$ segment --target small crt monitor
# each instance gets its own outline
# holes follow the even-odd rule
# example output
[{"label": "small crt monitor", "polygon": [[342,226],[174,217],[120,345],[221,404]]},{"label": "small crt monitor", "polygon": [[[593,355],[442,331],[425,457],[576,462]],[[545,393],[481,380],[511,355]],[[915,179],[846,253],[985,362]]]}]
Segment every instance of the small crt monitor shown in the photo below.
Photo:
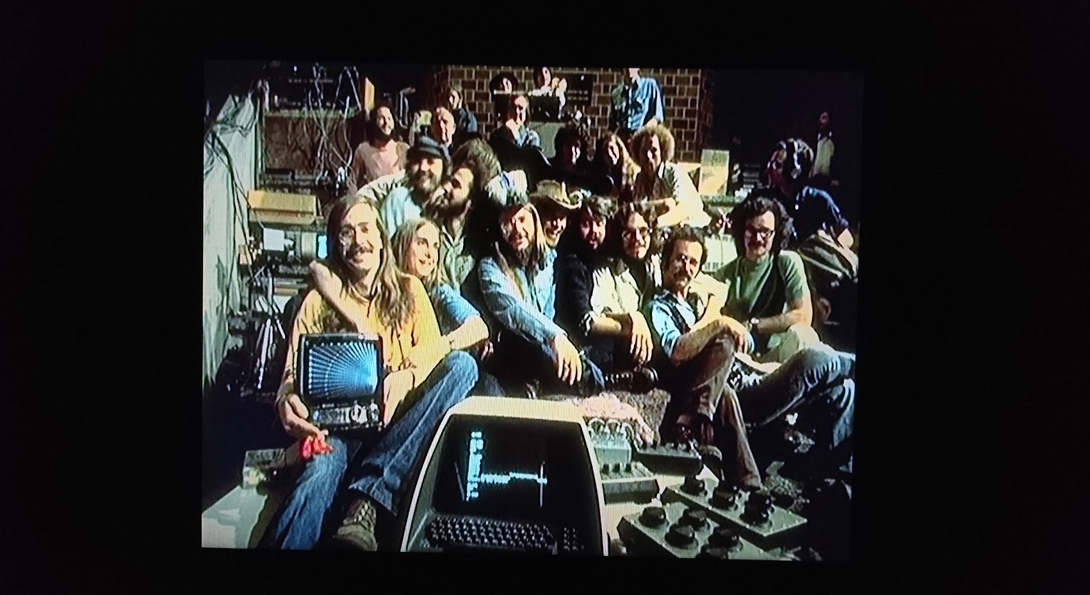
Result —
[{"label": "small crt monitor", "polygon": [[507,398],[471,397],[451,409],[443,419],[427,454],[412,497],[401,545],[402,552],[464,552],[602,556],[608,553],[603,497],[596,456],[581,413],[571,404]]},{"label": "small crt monitor", "polygon": [[328,258],[328,239],[325,234],[319,233],[317,236],[317,258],[322,259]]},{"label": "small crt monitor", "polygon": [[311,421],[319,427],[335,432],[381,428],[383,403],[381,387],[384,376],[381,338],[376,335],[350,333],[302,334],[298,350],[297,373],[299,394],[311,413]]}]

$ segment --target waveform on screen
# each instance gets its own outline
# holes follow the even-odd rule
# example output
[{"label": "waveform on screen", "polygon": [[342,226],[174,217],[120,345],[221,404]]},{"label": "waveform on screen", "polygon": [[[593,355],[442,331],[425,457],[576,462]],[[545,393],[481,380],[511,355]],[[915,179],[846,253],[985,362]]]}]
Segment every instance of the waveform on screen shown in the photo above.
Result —
[{"label": "waveform on screen", "polygon": [[517,471],[486,472],[483,466],[485,440],[482,431],[475,430],[470,433],[467,481],[464,495],[467,501],[480,497],[480,485],[493,486],[505,486],[514,482],[523,481],[536,482],[539,486],[539,506],[543,506],[544,487],[549,482],[545,472],[545,464],[542,460],[537,474]]}]

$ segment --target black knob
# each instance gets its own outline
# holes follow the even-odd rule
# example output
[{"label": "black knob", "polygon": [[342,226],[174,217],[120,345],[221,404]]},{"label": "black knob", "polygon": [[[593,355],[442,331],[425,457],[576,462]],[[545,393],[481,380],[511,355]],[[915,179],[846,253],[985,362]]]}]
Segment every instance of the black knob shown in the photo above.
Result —
[{"label": "black knob", "polygon": [[695,476],[689,476],[685,478],[681,490],[689,494],[702,494],[705,490],[705,486],[703,480]]},{"label": "black knob", "polygon": [[632,471],[632,462],[627,462],[624,469],[626,473],[631,473]]},{"label": "black knob", "polygon": [[683,548],[690,547],[695,543],[695,533],[692,527],[681,523],[677,523],[672,526],[666,536],[667,542],[674,546]]},{"label": "black knob", "polygon": [[612,468],[613,473],[620,473],[622,467],[620,463],[615,463],[613,466],[613,470]]},{"label": "black knob", "polygon": [[767,508],[762,508],[756,509],[748,507],[743,517],[746,522],[756,525],[763,525],[770,522],[771,514],[771,509]]},{"label": "black knob", "polygon": [[794,499],[791,495],[778,493],[773,495],[773,502],[774,504],[783,508],[790,508],[794,503]]},{"label": "black knob", "polygon": [[684,512],[681,521],[681,522],[692,527],[697,530],[701,529],[707,526],[707,515],[705,511],[699,509],[691,508]]},{"label": "black knob", "polygon": [[738,487],[733,485],[727,486],[720,484],[713,493],[712,498],[712,504],[719,508],[729,508],[734,507],[738,493]]},{"label": "black knob", "polygon": [[729,528],[725,527],[721,527],[714,532],[709,538],[709,543],[727,549],[735,549],[741,546],[740,538]]},{"label": "black knob", "polygon": [[646,525],[652,527],[661,526],[666,520],[666,515],[665,511],[662,507],[654,506],[649,506],[644,508],[640,518],[641,522]]},{"label": "black knob", "polygon": [[710,545],[705,545],[697,556],[697,558],[714,559],[726,560],[729,559],[729,553],[727,549]]},{"label": "black knob", "polygon": [[606,474],[610,473],[609,472],[610,465],[608,463],[601,465],[601,473]]},{"label": "black knob", "polygon": [[772,498],[768,493],[754,492],[749,497],[747,501],[747,507],[757,509],[766,509],[772,507]]}]

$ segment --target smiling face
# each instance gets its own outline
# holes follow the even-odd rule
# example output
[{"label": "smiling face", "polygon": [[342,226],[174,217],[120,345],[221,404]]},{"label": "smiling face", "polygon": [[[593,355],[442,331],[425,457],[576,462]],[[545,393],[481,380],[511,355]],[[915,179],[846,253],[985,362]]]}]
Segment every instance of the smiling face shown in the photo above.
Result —
[{"label": "smiling face", "polygon": [[394,132],[395,121],[390,108],[383,106],[376,109],[374,117],[375,126],[383,138],[389,138]]},{"label": "smiling face", "polygon": [[685,292],[692,280],[699,273],[700,263],[703,253],[703,248],[700,243],[686,240],[679,240],[674,244],[672,253],[669,257],[663,275],[663,285],[669,290],[679,294]]},{"label": "smiling face", "polygon": [[381,262],[382,234],[378,226],[378,213],[371,205],[360,203],[349,209],[338,231],[338,241],[339,255],[354,280],[360,278],[373,271],[377,271]]},{"label": "smiling face", "polygon": [[429,276],[436,269],[439,250],[439,232],[436,226],[430,223],[425,223],[414,232],[412,240],[407,247],[403,256],[403,268],[406,273],[421,278]]},{"label": "smiling face", "polygon": [[449,146],[452,142],[456,126],[454,117],[450,110],[443,108],[439,108],[434,111],[431,125],[432,129],[433,137],[445,146]]},{"label": "smiling face", "polygon": [[745,257],[752,261],[757,261],[771,251],[773,242],[775,238],[775,229],[776,223],[774,214],[767,211],[761,215],[747,220],[745,227]]},{"label": "smiling face", "polygon": [[632,213],[624,223],[622,230],[622,243],[625,254],[629,257],[638,260],[643,260],[646,256],[650,246],[651,231],[648,223],[640,213]]},{"label": "smiling face", "polygon": [[606,221],[602,219],[598,219],[588,210],[585,208],[580,210],[579,223],[579,230],[580,236],[583,242],[593,250],[598,250],[604,241],[606,233]]},{"label": "smiling face", "polygon": [[440,210],[443,215],[458,214],[464,211],[468,204],[474,181],[472,170],[463,167],[455,171],[445,186],[446,191],[440,202]]},{"label": "smiling face", "polygon": [[500,226],[505,241],[516,253],[523,253],[529,250],[536,239],[534,220],[533,215],[528,206],[517,209],[510,209],[501,215]]},{"label": "smiling face", "polygon": [[558,244],[561,236],[566,229],[568,221],[568,213],[560,209],[553,209],[546,211],[542,210],[542,226],[546,243],[551,247],[555,248]]},{"label": "smiling face", "polygon": [[410,163],[409,167],[410,179],[410,184],[413,189],[425,194],[429,194],[435,190],[439,185],[442,178],[444,167],[444,163],[442,159],[428,156],[425,156]]}]

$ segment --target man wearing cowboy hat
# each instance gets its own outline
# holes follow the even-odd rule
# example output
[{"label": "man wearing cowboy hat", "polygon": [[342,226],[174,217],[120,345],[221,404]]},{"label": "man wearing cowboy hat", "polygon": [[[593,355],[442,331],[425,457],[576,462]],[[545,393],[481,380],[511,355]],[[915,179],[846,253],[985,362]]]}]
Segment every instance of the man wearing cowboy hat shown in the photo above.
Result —
[{"label": "man wearing cowboy hat", "polygon": [[492,373],[510,390],[532,385],[528,392],[532,396],[539,386],[548,390],[574,390],[582,394],[592,394],[604,388],[604,381],[600,370],[580,353],[562,328],[554,322],[556,306],[556,288],[554,276],[555,250],[548,245],[538,211],[527,195],[512,191],[498,211],[498,227],[493,233],[492,252],[479,260],[476,272],[482,310],[486,313],[496,349],[488,364]]},{"label": "man wearing cowboy hat", "polygon": [[543,180],[537,184],[535,190],[530,196],[530,200],[538,211],[540,216],[546,244],[551,248],[556,248],[567,226],[570,215],[580,208],[581,202],[581,194],[569,195],[565,184],[551,180]]},{"label": "man wearing cowboy hat", "polygon": [[386,230],[396,230],[406,219],[421,218],[424,205],[439,198],[444,192],[443,184],[449,175],[450,157],[446,149],[434,140],[426,137],[420,137],[409,150],[407,156],[408,166],[405,172],[382,177],[363,187],[357,194],[380,204],[380,218]]}]

